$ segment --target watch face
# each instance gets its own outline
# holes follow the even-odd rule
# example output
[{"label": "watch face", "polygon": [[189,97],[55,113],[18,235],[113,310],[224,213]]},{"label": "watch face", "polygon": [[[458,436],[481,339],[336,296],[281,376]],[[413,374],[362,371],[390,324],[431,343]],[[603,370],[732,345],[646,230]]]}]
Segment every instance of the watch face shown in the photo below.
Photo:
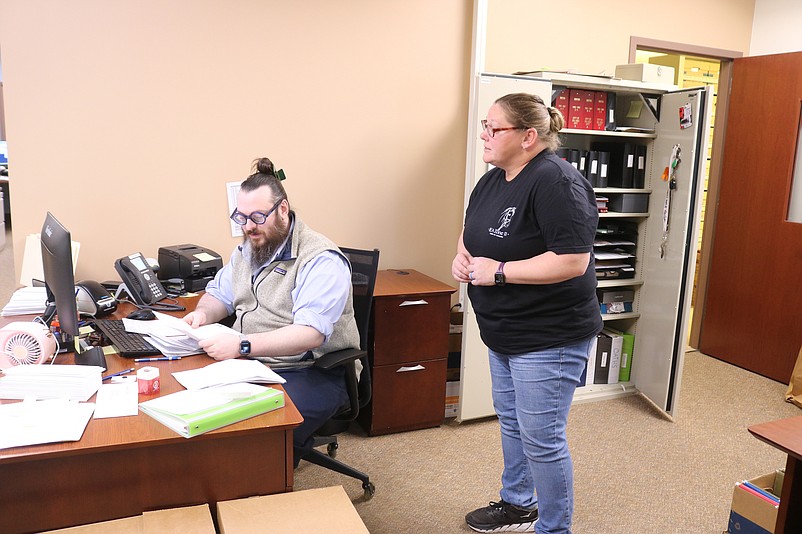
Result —
[{"label": "watch face", "polygon": [[245,340],[240,342],[240,354],[243,355],[249,355],[251,351],[251,345],[249,341]]},{"label": "watch face", "polygon": [[495,284],[497,285],[501,285],[505,284],[505,275],[502,273],[495,273]]}]

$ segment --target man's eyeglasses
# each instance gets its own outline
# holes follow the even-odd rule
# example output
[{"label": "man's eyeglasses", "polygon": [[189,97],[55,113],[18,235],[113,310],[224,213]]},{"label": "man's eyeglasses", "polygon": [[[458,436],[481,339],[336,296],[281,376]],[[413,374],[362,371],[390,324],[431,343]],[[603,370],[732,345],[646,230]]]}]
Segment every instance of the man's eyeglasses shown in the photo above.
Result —
[{"label": "man's eyeglasses", "polygon": [[501,131],[516,130],[522,130],[527,128],[516,127],[512,127],[494,128],[488,125],[486,120],[481,120],[481,125],[485,133],[491,138],[495,137],[496,133]]},{"label": "man's eyeglasses", "polygon": [[278,200],[270,210],[266,212],[262,212],[258,211],[254,212],[249,215],[244,214],[235,208],[230,217],[230,219],[241,226],[245,226],[249,220],[253,221],[255,224],[260,225],[265,223],[268,218],[279,206],[284,199],[283,198]]}]

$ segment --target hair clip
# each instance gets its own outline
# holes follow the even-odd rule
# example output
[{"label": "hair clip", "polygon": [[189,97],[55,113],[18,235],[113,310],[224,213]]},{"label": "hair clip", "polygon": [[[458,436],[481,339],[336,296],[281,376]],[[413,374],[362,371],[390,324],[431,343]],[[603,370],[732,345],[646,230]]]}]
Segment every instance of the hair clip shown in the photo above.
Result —
[{"label": "hair clip", "polygon": [[285,174],[283,170],[284,169],[280,169],[275,172],[275,174],[276,178],[280,181],[284,181],[286,178]]}]

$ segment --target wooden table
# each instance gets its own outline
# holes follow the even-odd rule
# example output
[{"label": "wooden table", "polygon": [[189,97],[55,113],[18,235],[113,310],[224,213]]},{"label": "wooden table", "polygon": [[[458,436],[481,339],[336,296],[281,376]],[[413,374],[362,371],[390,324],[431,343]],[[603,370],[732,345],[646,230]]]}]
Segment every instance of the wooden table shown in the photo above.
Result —
[{"label": "wooden table", "polygon": [[[147,415],[90,420],[80,441],[38,445],[0,450],[0,532],[6,534],[41,531],[136,515],[148,510],[206,503],[290,491],[293,486],[293,431],[303,420],[288,396],[285,407],[190,439],[183,438]],[[214,361],[205,355],[190,356],[178,361],[138,363],[115,355],[107,355],[108,373],[148,365],[160,367],[161,395],[184,389],[172,376],[172,372],[202,367]],[[72,363],[72,354],[62,355],[60,363]],[[132,309],[123,306],[116,315],[123,316]],[[15,318],[0,318],[0,327]],[[155,397],[140,395],[139,402]],[[191,310],[195,301],[183,303]]]},{"label": "wooden table", "polygon": [[787,460],[784,481],[781,492],[775,534],[793,534],[802,532],[802,416],[798,416],[755,425],[748,427],[749,432],[759,439],[783,451],[788,455]]}]

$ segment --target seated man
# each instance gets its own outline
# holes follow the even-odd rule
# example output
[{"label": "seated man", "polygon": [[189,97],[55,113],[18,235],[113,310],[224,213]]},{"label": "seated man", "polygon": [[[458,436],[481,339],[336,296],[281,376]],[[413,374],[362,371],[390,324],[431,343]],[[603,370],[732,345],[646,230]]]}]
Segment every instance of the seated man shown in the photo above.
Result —
[{"label": "seated man", "polygon": [[348,348],[359,348],[359,336],[353,312],[350,264],[334,243],[305,225],[292,211],[285,191],[269,159],[262,158],[254,162],[255,173],[242,182],[232,219],[243,227],[243,243],[234,250],[229,261],[208,285],[195,310],[183,318],[193,327],[215,322],[235,313],[234,329],[243,333],[240,337],[224,334],[200,342],[201,346],[211,358],[221,360],[243,356],[260,359],[286,379],[285,389],[305,420],[294,432],[295,466],[311,447],[314,432],[348,401],[343,367],[328,371],[312,368],[313,359],[332,351]]}]

